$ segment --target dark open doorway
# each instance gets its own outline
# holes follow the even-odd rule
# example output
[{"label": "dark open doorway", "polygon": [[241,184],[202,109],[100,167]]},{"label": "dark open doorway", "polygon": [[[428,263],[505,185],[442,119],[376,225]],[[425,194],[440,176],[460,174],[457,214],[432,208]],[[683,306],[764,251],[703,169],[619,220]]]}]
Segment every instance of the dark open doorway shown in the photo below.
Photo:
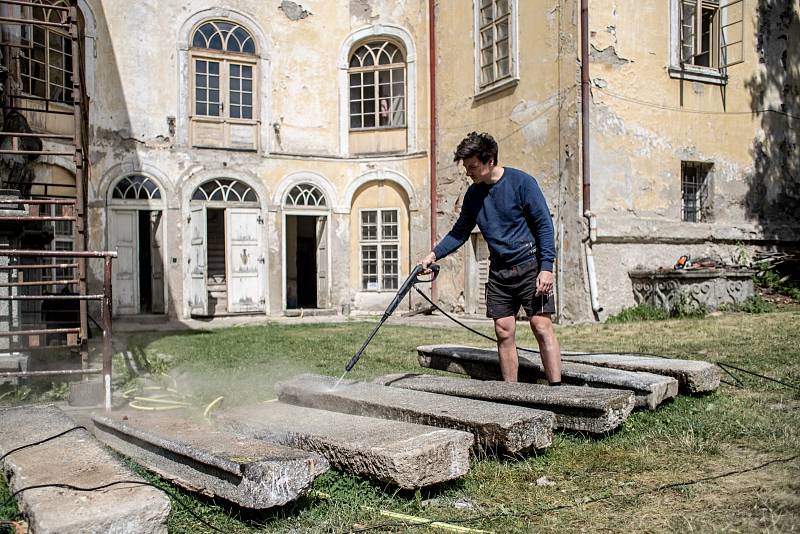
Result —
[{"label": "dark open doorway", "polygon": [[317,262],[317,216],[287,215],[286,220],[287,274],[287,308],[314,308],[318,307],[317,290],[318,267]]}]

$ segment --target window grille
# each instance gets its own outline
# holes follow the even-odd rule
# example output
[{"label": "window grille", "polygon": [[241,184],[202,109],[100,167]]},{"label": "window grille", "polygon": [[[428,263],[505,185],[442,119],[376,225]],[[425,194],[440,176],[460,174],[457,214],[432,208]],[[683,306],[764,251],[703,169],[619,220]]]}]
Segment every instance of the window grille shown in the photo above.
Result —
[{"label": "window grille", "polygon": [[296,207],[326,207],[326,200],[324,194],[315,186],[311,184],[298,184],[293,187],[286,196],[285,205]]},{"label": "window grille", "polygon": [[256,193],[247,185],[237,180],[227,179],[214,179],[206,182],[199,186],[194,192],[191,200],[215,202],[259,202]]},{"label": "window grille", "polygon": [[686,222],[702,222],[706,220],[709,207],[708,195],[709,187],[709,175],[712,164],[706,163],[684,161],[681,165],[682,218]]},{"label": "window grille", "polygon": [[513,73],[513,52],[516,46],[513,41],[512,22],[512,0],[480,0],[476,2],[477,16],[478,61],[479,69],[479,88],[484,89],[512,77]]},{"label": "window grille", "polygon": [[376,41],[361,45],[350,57],[349,75],[350,129],[386,128],[398,128],[406,126],[405,80],[406,76],[406,65],[403,53],[398,46],[388,41]]},{"label": "window grille", "polygon": [[112,199],[151,200],[161,199],[161,193],[159,188],[150,178],[140,175],[133,175],[124,177],[118,181],[112,192]]},{"label": "window grille", "polygon": [[385,291],[397,290],[399,286],[399,209],[378,209],[376,210],[362,210],[360,225],[362,290],[369,291]]},{"label": "window grille", "polygon": [[[67,32],[57,27],[37,25],[33,24],[31,34],[32,47],[19,49],[19,71],[22,93],[56,101],[72,103],[73,99],[73,59],[72,42]],[[32,10],[32,18],[38,21],[63,24],[67,23],[68,11],[50,9],[46,6],[70,7],[66,0],[32,0],[36,5]]]}]

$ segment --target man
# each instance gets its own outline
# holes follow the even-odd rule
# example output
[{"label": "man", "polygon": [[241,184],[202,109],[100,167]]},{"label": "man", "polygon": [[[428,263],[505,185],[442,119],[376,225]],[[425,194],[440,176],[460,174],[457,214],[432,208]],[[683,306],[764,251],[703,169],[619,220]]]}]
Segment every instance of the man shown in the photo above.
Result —
[{"label": "man", "polygon": [[453,160],[461,162],[473,183],[466,192],[459,217],[452,229],[420,263],[425,268],[455,251],[468,239],[476,223],[487,242],[490,253],[490,270],[486,291],[487,316],[494,320],[501,373],[505,382],[517,382],[518,360],[515,338],[516,315],[521,305],[530,319],[530,325],[538,343],[547,380],[552,386],[561,385],[561,357],[551,318],[555,311],[553,293],[553,266],[555,251],[553,226],[545,199],[535,179],[522,171],[498,165],[498,145],[489,134],[472,132],[459,143]]}]

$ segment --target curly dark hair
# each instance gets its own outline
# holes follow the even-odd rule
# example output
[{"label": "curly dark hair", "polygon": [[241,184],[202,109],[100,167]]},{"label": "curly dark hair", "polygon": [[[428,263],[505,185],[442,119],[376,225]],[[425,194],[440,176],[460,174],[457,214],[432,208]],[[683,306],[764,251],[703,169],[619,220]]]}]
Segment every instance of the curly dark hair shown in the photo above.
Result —
[{"label": "curly dark hair", "polygon": [[498,162],[498,145],[492,136],[486,132],[479,133],[472,131],[458,145],[454,155],[454,161],[461,161],[476,156],[481,162],[485,164],[491,161],[496,165]]}]

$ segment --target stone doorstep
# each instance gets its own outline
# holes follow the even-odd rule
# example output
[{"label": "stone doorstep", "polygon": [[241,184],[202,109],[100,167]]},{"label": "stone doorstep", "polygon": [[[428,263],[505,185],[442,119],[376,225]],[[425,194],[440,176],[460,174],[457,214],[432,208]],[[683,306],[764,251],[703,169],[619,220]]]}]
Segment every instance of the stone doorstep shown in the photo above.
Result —
[{"label": "stone doorstep", "polygon": [[[64,534],[96,532],[113,532],[123,534],[166,534],[170,503],[167,495],[155,488],[145,485],[120,484],[98,491],[82,492],[59,488],[46,488],[24,491],[17,497],[20,509],[27,519],[32,532],[39,534]],[[3,461],[3,468],[8,477],[11,491],[38,484],[65,483],[80,487],[91,487],[124,480],[144,481],[116,458],[86,430],[79,429],[39,445],[14,452]],[[54,405],[0,409],[0,454],[22,445],[38,441],[78,426]]]},{"label": "stone doorstep", "polygon": [[122,454],[129,456],[148,469],[185,488],[212,497],[217,496],[247,508],[262,509],[283,505],[298,498],[310,487],[316,477],[328,470],[328,462],[319,455],[236,435],[230,432],[221,431],[173,413],[145,413],[129,410],[94,417],[95,433],[99,439]]},{"label": "stone doorstep", "polygon": [[344,379],[333,392],[337,378],[319,375],[305,374],[276,384],[275,388],[280,400],[285,403],[352,414],[468,431],[475,436],[477,446],[494,451],[501,451],[512,454],[550,446],[556,417],[550,412],[528,408],[389,387]]},{"label": "stone doorstep", "polygon": [[353,474],[371,477],[405,489],[415,489],[459,478],[467,473],[469,466],[469,452],[475,440],[470,433],[402,422],[376,419],[284,404],[280,402],[266,402],[261,404],[218,411],[215,420],[218,426],[255,439],[315,452],[325,457],[334,468]]},{"label": "stone doorstep", "polygon": [[619,390],[565,385],[555,388],[546,385],[523,383],[508,383],[500,381],[487,381],[408,373],[385,375],[374,380],[375,383],[388,386],[466,398],[496,402],[550,411],[555,414],[557,428],[595,433],[604,433],[613,430],[621,425],[632,411],[635,403],[633,393],[628,390]]},{"label": "stone doorstep", "polygon": [[[571,362],[562,362],[562,381],[567,384],[616,389],[626,389],[634,392],[636,408],[645,407],[653,411],[661,403],[676,396],[678,392],[678,382],[675,378],[658,375],[651,373],[627,371]],[[419,362],[422,367],[448,371],[484,380],[497,380],[501,378],[496,348],[481,348],[453,345],[431,345],[417,347]],[[544,379],[544,368],[535,353],[529,353],[529,357],[519,356],[519,382],[535,383]]]},{"label": "stone doorstep", "polygon": [[634,354],[610,354],[596,353],[590,354],[562,352],[562,360],[576,363],[580,363],[629,371],[639,371],[673,377],[678,380],[680,394],[700,394],[715,391],[720,386],[721,372],[718,367],[711,363],[703,361],[668,358],[647,357]]}]

